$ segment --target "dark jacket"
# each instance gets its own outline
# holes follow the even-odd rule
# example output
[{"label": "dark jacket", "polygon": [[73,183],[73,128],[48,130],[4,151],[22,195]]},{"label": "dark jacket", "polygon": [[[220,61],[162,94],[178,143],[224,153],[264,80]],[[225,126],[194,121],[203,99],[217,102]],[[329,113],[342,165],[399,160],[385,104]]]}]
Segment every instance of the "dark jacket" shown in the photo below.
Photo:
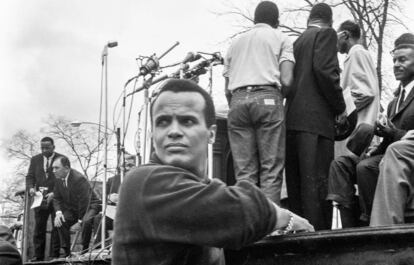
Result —
[{"label": "dark jacket", "polygon": [[143,264],[169,265],[174,264],[188,265],[197,264],[209,265],[224,264],[224,258],[221,247],[238,248],[260,239],[272,231],[276,223],[276,211],[259,189],[248,181],[240,181],[234,186],[227,186],[219,180],[202,181],[199,177],[184,169],[160,164],[159,161],[133,169],[129,172],[121,186],[120,197],[116,214],[112,261],[114,265]]},{"label": "dark jacket", "polygon": [[337,36],[335,30],[328,28],[308,27],[308,29],[298,38],[294,44],[294,54],[296,62],[294,70],[294,81],[291,90],[287,96],[286,122],[287,130],[291,130],[314,133],[334,140],[334,124],[335,116],[342,113],[345,109],[345,105],[339,81],[339,66],[337,56]]},{"label": "dark jacket", "polygon": [[62,179],[57,179],[56,182],[54,192],[54,198],[53,202],[55,211],[63,211],[69,210],[78,215],[78,219],[82,219],[85,214],[89,204],[90,204],[90,208],[99,208],[101,203],[101,202],[95,193],[92,189],[87,179],[79,172],[71,168],[68,178],[67,184],[67,188],[65,187]]},{"label": "dark jacket", "polygon": [[41,154],[36,155],[31,158],[30,164],[28,172],[26,176],[26,188],[33,188],[33,187],[37,190],[41,187],[48,187],[48,192],[52,192],[54,189],[55,181],[55,177],[52,171],[52,167],[53,161],[55,161],[58,156],[64,156],[60,154],[55,152],[55,154],[51,162],[47,171],[48,175],[47,179],[44,168],[44,156]]},{"label": "dark jacket", "polygon": [[396,132],[393,137],[384,137],[384,138],[378,147],[371,155],[384,154],[388,146],[392,143],[399,140],[406,134],[408,130],[414,130],[414,89],[412,89],[404,101],[400,108],[398,112],[396,110],[399,92],[399,88],[395,93],[396,97],[389,103],[387,110],[387,114],[389,119],[397,128]]}]

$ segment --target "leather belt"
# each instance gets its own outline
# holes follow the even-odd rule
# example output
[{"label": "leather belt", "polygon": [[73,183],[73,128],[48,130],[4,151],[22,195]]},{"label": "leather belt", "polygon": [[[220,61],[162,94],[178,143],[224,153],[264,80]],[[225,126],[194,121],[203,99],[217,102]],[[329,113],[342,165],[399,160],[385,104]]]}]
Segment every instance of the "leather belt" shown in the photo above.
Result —
[{"label": "leather belt", "polygon": [[245,86],[237,88],[231,92],[233,93],[231,94],[237,93],[235,92],[249,91],[253,90],[257,88],[268,88],[277,89],[277,86],[275,85],[248,85],[250,86]]}]

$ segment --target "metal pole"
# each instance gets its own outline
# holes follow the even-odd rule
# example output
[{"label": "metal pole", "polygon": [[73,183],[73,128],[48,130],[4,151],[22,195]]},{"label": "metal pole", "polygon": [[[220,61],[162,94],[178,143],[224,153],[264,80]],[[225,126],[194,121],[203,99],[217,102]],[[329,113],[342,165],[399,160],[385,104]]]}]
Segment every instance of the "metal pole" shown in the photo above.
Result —
[{"label": "metal pole", "polygon": [[104,59],[105,67],[105,89],[104,87],[105,102],[104,106],[105,110],[105,118],[104,141],[104,173],[102,189],[102,210],[101,233],[101,249],[104,250],[105,248],[105,236],[106,224],[105,220],[106,216],[107,193],[106,189],[107,175],[107,164],[108,142],[108,88],[108,71],[107,73],[108,63],[107,54],[106,54]]},{"label": "metal pole", "polygon": [[[213,178],[213,155],[214,157],[213,148],[213,144],[208,144],[208,178],[211,179]],[[212,81],[213,79],[212,64],[210,64],[209,69],[209,81],[208,92],[212,97]]]},{"label": "metal pole", "polygon": [[31,198],[29,195],[29,188],[26,188],[25,192],[24,205],[24,209],[23,228],[23,239],[22,254],[22,258],[23,262],[26,262],[27,261],[28,241],[28,229],[30,218],[30,206]]},{"label": "metal pole", "polygon": [[147,134],[148,126],[148,120],[149,96],[149,89],[147,86],[144,91],[144,101],[145,99],[144,106],[144,116],[143,114],[144,121],[143,140],[143,162],[144,164],[148,162],[149,160],[149,155],[147,155],[147,138],[148,132]]}]

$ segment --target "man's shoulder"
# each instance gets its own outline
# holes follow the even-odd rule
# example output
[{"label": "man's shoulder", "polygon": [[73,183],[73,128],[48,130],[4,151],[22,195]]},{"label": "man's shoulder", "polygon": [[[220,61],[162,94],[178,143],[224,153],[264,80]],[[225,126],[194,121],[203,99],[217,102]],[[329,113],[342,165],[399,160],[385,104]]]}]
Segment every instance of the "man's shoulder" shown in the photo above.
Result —
[{"label": "man's shoulder", "polygon": [[74,180],[81,181],[86,180],[87,182],[87,178],[80,172],[75,169],[71,168],[70,171],[70,175],[72,176]]},{"label": "man's shoulder", "polygon": [[42,153],[38,153],[40,154],[35,155],[30,159],[33,161],[38,161],[43,159],[43,157]]},{"label": "man's shoulder", "polygon": [[349,57],[361,58],[359,57],[362,56],[369,56],[370,58],[370,54],[369,51],[362,46],[363,45],[357,44],[350,49],[349,53]]},{"label": "man's shoulder", "polygon": [[146,183],[155,181],[161,184],[161,183],[175,181],[180,178],[185,179],[190,179],[195,181],[199,181],[198,180],[197,176],[190,172],[182,168],[166,165],[154,163],[150,163],[135,168],[130,171],[127,175],[124,181],[128,184],[128,183],[132,184],[141,183],[140,185],[144,185]]},{"label": "man's shoulder", "polygon": [[56,152],[53,154],[55,154],[54,158],[61,157],[67,157],[64,155]]}]

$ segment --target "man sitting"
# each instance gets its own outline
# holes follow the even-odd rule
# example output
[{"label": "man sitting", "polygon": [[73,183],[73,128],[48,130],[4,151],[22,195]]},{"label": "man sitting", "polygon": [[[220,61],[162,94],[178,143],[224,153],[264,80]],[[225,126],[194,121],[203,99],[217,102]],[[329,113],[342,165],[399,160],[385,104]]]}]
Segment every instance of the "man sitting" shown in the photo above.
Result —
[{"label": "man sitting", "polygon": [[370,226],[381,226],[406,223],[414,221],[414,137],[414,131],[409,131],[401,140],[394,143],[389,146],[380,164],[380,172],[375,192],[371,214]]},{"label": "man sitting", "polygon": [[130,171],[122,184],[115,221],[115,228],[112,261],[114,265],[143,264],[203,264],[207,265],[224,264],[223,247],[238,248],[250,244],[277,229],[286,231],[295,230],[313,231],[313,227],[304,219],[278,206],[267,198],[257,187],[248,180],[241,180],[233,186],[226,186],[220,179],[207,179],[207,143],[213,143],[216,132],[214,103],[208,93],[192,81],[171,79],[167,81],[161,88],[151,107],[151,116],[154,152],[151,162]]}]

